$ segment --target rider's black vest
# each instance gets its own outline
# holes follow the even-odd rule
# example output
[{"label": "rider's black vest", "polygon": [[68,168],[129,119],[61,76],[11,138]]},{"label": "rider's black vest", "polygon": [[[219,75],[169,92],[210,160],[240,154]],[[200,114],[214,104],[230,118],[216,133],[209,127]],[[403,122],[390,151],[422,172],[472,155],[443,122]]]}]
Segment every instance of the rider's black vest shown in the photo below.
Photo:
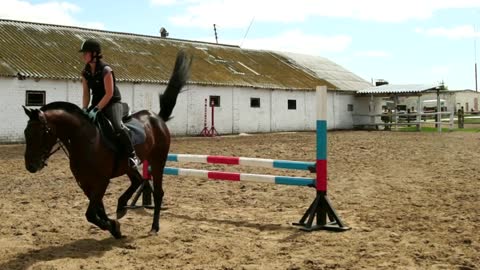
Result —
[{"label": "rider's black vest", "polygon": [[[82,73],[82,74],[86,80],[92,96],[92,100],[91,105],[96,107],[105,94],[105,88],[104,83],[103,72],[104,68],[109,65],[103,62],[104,61],[100,61],[96,63],[95,72],[91,72],[90,65],[87,63]],[[114,88],[113,95],[107,106],[113,103],[121,101],[121,95],[116,83],[115,77],[113,71],[112,72],[113,80],[114,84]]]}]

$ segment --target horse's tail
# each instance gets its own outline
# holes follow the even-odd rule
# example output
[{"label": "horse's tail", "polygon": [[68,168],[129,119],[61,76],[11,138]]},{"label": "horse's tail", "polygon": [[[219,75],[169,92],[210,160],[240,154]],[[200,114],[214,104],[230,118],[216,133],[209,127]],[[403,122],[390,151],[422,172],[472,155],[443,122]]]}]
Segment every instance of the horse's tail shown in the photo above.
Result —
[{"label": "horse's tail", "polygon": [[187,55],[187,54],[184,50],[180,50],[177,54],[176,60],[173,72],[169,81],[166,89],[163,94],[159,95],[160,103],[160,110],[159,115],[164,121],[168,121],[176,103],[177,97],[183,87],[186,83],[189,77],[192,57]]}]

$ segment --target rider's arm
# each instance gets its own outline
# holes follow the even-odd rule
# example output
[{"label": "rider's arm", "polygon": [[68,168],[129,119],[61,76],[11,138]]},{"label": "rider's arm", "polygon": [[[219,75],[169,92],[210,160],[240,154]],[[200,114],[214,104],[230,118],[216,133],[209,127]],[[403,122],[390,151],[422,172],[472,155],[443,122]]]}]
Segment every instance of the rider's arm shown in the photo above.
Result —
[{"label": "rider's arm", "polygon": [[82,75],[82,83],[83,91],[82,108],[86,109],[87,108],[88,108],[90,100],[90,91],[86,80]]},{"label": "rider's arm", "polygon": [[101,99],[97,106],[98,109],[101,110],[108,104],[111,99],[113,95],[114,87],[113,76],[111,70],[109,68],[105,70],[103,80],[104,78],[105,93],[104,97]]}]

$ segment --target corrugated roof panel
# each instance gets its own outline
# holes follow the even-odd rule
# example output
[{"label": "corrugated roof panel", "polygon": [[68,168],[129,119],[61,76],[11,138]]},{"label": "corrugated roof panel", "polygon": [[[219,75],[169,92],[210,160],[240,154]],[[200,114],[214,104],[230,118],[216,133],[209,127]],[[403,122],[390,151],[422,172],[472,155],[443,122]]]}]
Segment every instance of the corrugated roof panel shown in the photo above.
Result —
[{"label": "corrugated roof panel", "polygon": [[438,84],[410,84],[398,85],[394,85],[386,84],[388,85],[383,85],[375,87],[371,87],[357,91],[358,94],[384,94],[407,93],[416,93],[431,90],[437,89],[442,86]]},{"label": "corrugated roof panel", "polygon": [[340,90],[355,91],[372,86],[369,82],[363,79],[333,62],[325,58],[318,56],[304,55],[295,53],[277,52],[280,54],[290,59],[293,63],[307,71],[314,74],[317,77],[325,80],[334,85],[336,89]]},{"label": "corrugated roof panel", "polygon": [[[324,80],[296,68],[280,60],[273,54],[267,51],[247,50],[234,46],[207,43],[114,32],[93,30],[75,27],[62,26],[4,20],[0,20],[0,31],[2,35],[0,45],[0,58],[5,63],[0,65],[0,75],[7,76],[14,76],[18,73],[37,78],[48,78],[75,79],[79,78],[84,65],[78,52],[81,43],[84,39],[93,37],[99,39],[104,49],[105,61],[114,67],[116,78],[121,81],[156,83],[165,83],[169,78],[175,59],[176,54],[182,47],[194,56],[192,68],[191,82],[202,82],[206,84],[246,86],[279,89],[314,89],[318,85],[326,85],[330,88],[334,87]],[[242,65],[248,66],[250,70]]]}]

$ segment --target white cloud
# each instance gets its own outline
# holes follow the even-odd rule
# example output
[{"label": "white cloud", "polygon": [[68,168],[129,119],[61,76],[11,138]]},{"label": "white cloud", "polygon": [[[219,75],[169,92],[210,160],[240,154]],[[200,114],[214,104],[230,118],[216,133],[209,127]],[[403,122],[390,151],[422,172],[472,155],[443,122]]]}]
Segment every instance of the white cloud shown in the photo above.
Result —
[{"label": "white cloud", "polygon": [[376,50],[371,50],[367,51],[360,51],[354,54],[357,56],[364,57],[372,57],[383,58],[390,57],[390,53],[384,51]]},{"label": "white cloud", "polygon": [[302,0],[288,1],[266,0],[202,0],[185,0],[181,1],[169,0],[151,0],[152,2],[167,3],[175,3],[179,5],[185,5],[185,10],[179,15],[170,17],[170,21],[175,25],[208,28],[214,23],[220,25],[224,28],[245,28],[254,16],[256,22],[301,22],[311,17],[338,17],[381,22],[401,22],[414,19],[426,19],[431,17],[434,12],[444,9],[459,8],[480,8],[480,1],[476,0],[405,0],[401,1],[367,0],[360,1],[356,0]]},{"label": "white cloud", "polygon": [[479,31],[474,29],[475,28],[471,25],[461,25],[463,26],[458,26],[450,28],[441,27],[425,29],[421,28],[417,28],[415,31],[418,33],[428,35],[426,36],[441,37],[446,37],[452,39],[471,38],[476,37],[480,37],[480,33]]},{"label": "white cloud", "polygon": [[104,28],[103,24],[99,22],[83,22],[76,20],[73,16],[73,14],[80,12],[81,8],[74,4],[66,2],[51,1],[37,4],[33,4],[28,1],[16,0],[2,0],[0,3],[0,18],[6,19],[35,22],[54,24],[76,26],[100,29]]},{"label": "white cloud", "polygon": [[[278,35],[265,38],[247,38],[243,43],[242,48],[279,51],[299,53],[313,55],[321,55],[327,52],[341,52],[345,50],[350,46],[352,38],[350,36],[342,35],[331,36],[313,35],[307,34],[299,30],[289,30]],[[220,43],[239,45],[243,42],[240,40],[220,40]],[[211,42],[212,42],[211,38],[205,38],[200,40]]]}]

